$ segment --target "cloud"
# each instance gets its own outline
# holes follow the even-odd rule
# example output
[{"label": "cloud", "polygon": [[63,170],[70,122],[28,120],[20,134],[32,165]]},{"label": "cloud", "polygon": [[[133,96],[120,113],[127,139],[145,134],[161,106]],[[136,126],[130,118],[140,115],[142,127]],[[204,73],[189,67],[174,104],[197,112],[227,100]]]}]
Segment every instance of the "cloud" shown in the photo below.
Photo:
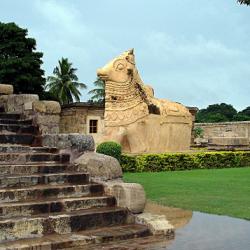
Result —
[{"label": "cloud", "polygon": [[[250,28],[248,24],[250,21],[249,8],[237,5],[235,1],[221,0],[200,1],[184,0],[168,1],[162,0],[156,1],[127,0],[125,5],[122,1],[112,0],[105,1],[59,0],[2,0],[0,12],[3,22],[13,21],[22,27],[28,28],[30,36],[36,39],[38,46],[38,50],[44,52],[43,65],[47,75],[51,74],[58,61],[62,56],[68,58],[78,70],[79,79],[90,87],[96,76],[96,69],[102,66],[108,61],[130,47],[135,47],[137,65],[142,77],[145,81],[153,86],[158,97],[171,99],[189,105],[204,107],[210,103],[227,102],[234,104],[238,109],[249,106],[250,80],[250,49],[249,40]],[[88,98],[85,94],[81,100],[85,100]]]},{"label": "cloud", "polygon": [[241,56],[242,52],[238,49],[228,47],[223,43],[217,40],[207,39],[201,35],[197,35],[191,40],[180,36],[176,37],[168,35],[163,32],[152,32],[146,35],[144,39],[147,47],[156,55],[164,53],[166,55],[165,60],[170,60],[167,58],[176,59],[194,60],[200,58],[204,60],[213,60],[214,58],[219,59],[232,59]]},{"label": "cloud", "polygon": [[170,35],[166,32],[152,32],[144,36],[145,46],[142,53],[143,63],[144,61],[143,70],[144,78],[147,82],[152,83],[159,97],[166,98],[181,102],[187,105],[194,106],[204,107],[212,103],[226,102],[235,104],[235,100],[238,100],[236,105],[240,110],[245,104],[247,99],[240,96],[245,96],[243,89],[250,89],[246,84],[245,79],[250,76],[250,65],[249,58],[241,48],[229,46],[226,42],[213,39],[207,39],[203,36],[198,34],[190,40],[183,36],[178,36]]},{"label": "cloud", "polygon": [[50,29],[53,27],[53,32],[62,31],[62,30],[66,32],[67,33],[64,33],[65,38],[74,35],[74,36],[79,34],[80,33],[88,33],[89,31],[85,26],[84,24],[79,22],[80,20],[80,13],[75,6],[70,5],[65,2],[62,4],[63,3],[59,1],[45,0],[37,0],[39,1],[35,1],[35,7],[37,12],[41,14]]}]

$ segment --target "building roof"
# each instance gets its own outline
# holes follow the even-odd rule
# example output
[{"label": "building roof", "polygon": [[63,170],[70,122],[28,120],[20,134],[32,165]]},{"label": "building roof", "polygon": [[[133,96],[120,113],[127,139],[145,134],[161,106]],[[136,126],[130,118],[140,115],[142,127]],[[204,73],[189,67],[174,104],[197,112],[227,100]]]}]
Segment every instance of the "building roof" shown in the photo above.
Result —
[{"label": "building roof", "polygon": [[84,107],[99,108],[103,108],[104,110],[104,104],[91,102],[74,102],[76,103],[67,104],[62,106],[62,108],[78,107]]}]

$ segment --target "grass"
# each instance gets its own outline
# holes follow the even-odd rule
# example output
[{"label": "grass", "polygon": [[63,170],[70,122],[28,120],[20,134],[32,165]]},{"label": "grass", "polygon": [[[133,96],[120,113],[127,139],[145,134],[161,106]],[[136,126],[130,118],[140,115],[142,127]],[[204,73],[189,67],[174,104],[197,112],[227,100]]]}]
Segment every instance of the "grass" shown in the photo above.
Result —
[{"label": "grass", "polygon": [[233,168],[229,169],[180,171],[173,172],[143,173],[125,173],[124,178],[126,182],[136,182],[141,184],[144,186],[148,199],[163,205],[204,212],[242,218],[250,220],[250,168]]}]

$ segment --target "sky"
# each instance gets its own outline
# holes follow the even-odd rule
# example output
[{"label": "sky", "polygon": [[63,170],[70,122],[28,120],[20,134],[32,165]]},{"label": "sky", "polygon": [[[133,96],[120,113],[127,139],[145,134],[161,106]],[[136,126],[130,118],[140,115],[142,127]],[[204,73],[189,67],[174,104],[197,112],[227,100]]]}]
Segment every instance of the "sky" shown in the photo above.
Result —
[{"label": "sky", "polygon": [[60,58],[67,57],[78,70],[77,73],[80,81],[88,85],[88,90],[83,91],[81,100],[86,101],[90,97],[86,94],[93,86],[93,82],[96,78],[96,70],[127,49],[134,48],[137,66],[144,83],[150,85],[154,88],[156,97],[163,98],[182,103],[187,106],[193,106],[204,108],[211,104],[225,102],[233,105],[236,109],[241,110],[250,105],[250,7],[237,4],[236,0],[129,0],[123,1],[111,0],[0,0],[0,22],[14,22],[23,28],[27,28],[29,36],[35,38],[37,42],[37,50],[44,53],[42,66],[45,71],[46,76],[51,75]]}]

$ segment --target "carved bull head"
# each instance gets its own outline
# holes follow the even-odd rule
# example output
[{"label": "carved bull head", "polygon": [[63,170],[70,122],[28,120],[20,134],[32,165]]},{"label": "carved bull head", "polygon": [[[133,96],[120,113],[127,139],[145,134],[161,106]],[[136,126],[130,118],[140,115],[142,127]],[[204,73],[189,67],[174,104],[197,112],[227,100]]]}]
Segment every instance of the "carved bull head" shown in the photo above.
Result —
[{"label": "carved bull head", "polygon": [[97,70],[97,74],[102,80],[106,81],[110,81],[120,83],[124,83],[130,80],[134,72],[135,68],[135,62],[134,53],[133,49],[130,50],[125,52],[111,61],[102,68]]}]

